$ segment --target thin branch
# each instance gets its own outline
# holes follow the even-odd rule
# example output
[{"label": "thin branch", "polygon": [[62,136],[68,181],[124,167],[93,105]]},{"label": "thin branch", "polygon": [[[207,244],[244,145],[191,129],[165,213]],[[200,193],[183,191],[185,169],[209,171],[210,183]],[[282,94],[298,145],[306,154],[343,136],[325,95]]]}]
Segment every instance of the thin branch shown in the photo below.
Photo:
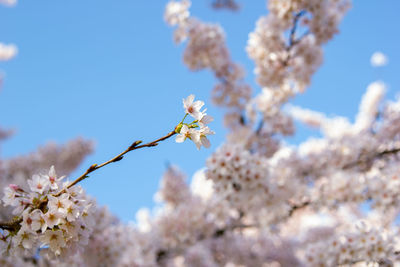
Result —
[{"label": "thin branch", "polygon": [[300,18],[306,14],[306,10],[302,10],[297,13],[296,14],[293,19],[293,23],[292,27],[290,31],[288,44],[286,48],[287,53],[288,51],[286,59],[282,62],[283,66],[287,66],[290,59],[290,50],[305,37],[308,33],[307,31],[304,35],[303,34],[300,38],[296,39],[296,32]]},{"label": "thin branch", "polygon": [[213,238],[218,238],[222,236],[228,231],[232,231],[236,229],[241,229],[254,228],[258,226],[254,224],[245,224],[239,223],[237,224],[229,225],[224,228],[219,229],[215,230],[213,234],[212,235]]},{"label": "thin branch", "polygon": [[256,135],[259,136],[264,126],[264,120],[261,120],[258,126],[257,127],[256,131]]},{"label": "thin branch", "polygon": [[289,40],[289,44],[288,49],[289,49],[299,41],[299,39],[297,40],[295,40],[295,37],[298,24],[299,20],[306,12],[305,10],[302,10],[296,14],[293,20],[293,25],[290,32]]},{"label": "thin branch", "polygon": [[394,148],[396,149],[386,150],[369,157],[365,157],[357,160],[353,162],[347,164],[342,167],[344,170],[347,169],[358,166],[362,164],[370,163],[374,160],[378,158],[381,158],[387,155],[391,155],[396,154],[400,152],[400,148]]},{"label": "thin branch", "polygon": [[291,217],[292,216],[294,212],[298,210],[306,207],[312,203],[310,201],[306,201],[304,202],[299,204],[293,205],[291,205],[291,209],[289,210],[288,217]]},{"label": "thin branch", "polygon": [[88,174],[105,166],[111,163],[119,161],[123,159],[124,155],[131,151],[146,147],[152,147],[157,146],[159,142],[163,141],[171,137],[176,134],[175,130],[173,130],[166,135],[158,139],[148,143],[141,145],[139,145],[143,142],[140,140],[134,142],[126,149],[122,152],[115,156],[109,160],[99,165],[97,164],[92,164],[84,173],[71,183],[65,188],[53,196],[59,196],[65,192],[67,188],[68,189],[85,179],[88,178]]},{"label": "thin branch", "polygon": [[0,221],[0,229],[11,231],[13,231],[19,228],[20,223],[22,222],[22,218],[18,217],[16,217],[9,221]]}]

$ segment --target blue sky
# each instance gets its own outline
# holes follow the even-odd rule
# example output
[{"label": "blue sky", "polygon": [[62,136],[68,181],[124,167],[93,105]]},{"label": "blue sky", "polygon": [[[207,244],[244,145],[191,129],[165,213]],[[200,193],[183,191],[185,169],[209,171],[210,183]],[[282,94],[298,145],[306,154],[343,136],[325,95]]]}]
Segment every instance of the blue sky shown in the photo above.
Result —
[{"label": "blue sky", "polygon": [[[87,192],[97,198],[100,204],[107,204],[113,212],[125,221],[133,219],[136,211],[141,207],[152,207],[154,195],[167,162],[178,165],[190,176],[197,170],[203,167],[207,156],[221,144],[226,133],[222,125],[222,110],[212,106],[209,95],[215,81],[209,71],[189,72],[182,62],[183,45],[178,46],[173,43],[172,30],[163,22],[163,12],[166,1],[107,1],[101,0],[71,1],[20,1],[15,8],[0,7],[0,42],[18,44],[19,55],[11,61],[0,63],[0,69],[6,73],[4,85],[0,93],[0,125],[16,129],[17,133],[2,146],[1,153],[6,157],[27,153],[50,140],[62,143],[77,136],[83,136],[96,142],[96,150],[70,178],[75,178],[91,164],[101,162],[120,152],[133,141],[139,139],[150,141],[163,135],[173,128],[183,115],[181,99],[192,93],[206,101],[209,113],[217,119],[210,126],[218,133],[211,138],[212,149],[197,151],[192,143],[177,144],[172,140],[164,141],[159,147],[140,150],[127,155],[124,160],[93,173],[90,179],[82,183]],[[294,103],[311,109],[354,118],[360,98],[369,83],[380,78],[388,84],[388,98],[393,98],[397,93],[400,83],[400,34],[399,0],[365,0],[356,2],[340,26],[341,32],[326,46],[324,64],[313,78],[313,84],[306,92],[295,99]],[[256,19],[267,13],[264,1],[241,1],[242,9],[236,13],[212,10],[209,6],[210,0],[195,1],[191,10],[193,15],[209,22],[219,22],[226,30],[227,42],[234,60],[241,63],[247,70],[247,81],[254,86],[256,92],[261,89],[254,83],[253,64],[244,51],[249,31],[253,31]],[[369,63],[370,55],[378,49],[389,56],[389,65],[381,69],[372,68]],[[299,126],[298,135],[288,141],[296,143],[316,133]]]}]

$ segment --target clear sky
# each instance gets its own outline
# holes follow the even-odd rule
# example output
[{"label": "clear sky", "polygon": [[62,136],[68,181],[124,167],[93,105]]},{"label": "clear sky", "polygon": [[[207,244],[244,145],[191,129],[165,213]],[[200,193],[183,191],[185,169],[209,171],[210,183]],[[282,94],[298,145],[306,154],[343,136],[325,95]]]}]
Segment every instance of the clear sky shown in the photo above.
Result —
[{"label": "clear sky", "polygon": [[[163,22],[163,12],[166,1],[134,1],[130,0],[110,1],[99,0],[39,1],[20,1],[15,8],[0,7],[0,42],[18,44],[19,54],[12,61],[0,63],[0,68],[6,75],[0,98],[0,126],[17,129],[17,133],[2,146],[1,152],[4,158],[26,153],[51,140],[61,143],[80,135],[96,142],[96,150],[71,177],[73,179],[93,163],[99,163],[118,153],[135,140],[151,141],[170,131],[183,116],[182,99],[192,93],[198,98],[206,101],[209,113],[217,119],[210,126],[218,133],[211,137],[212,149],[197,151],[193,143],[176,144],[173,140],[165,141],[155,148],[144,149],[128,154],[124,160],[93,173],[90,179],[82,183],[87,192],[97,198],[99,203],[108,205],[112,211],[125,221],[133,219],[136,211],[141,207],[152,207],[154,195],[167,162],[178,165],[190,176],[204,166],[207,156],[221,144],[226,133],[222,126],[222,111],[211,104],[210,93],[215,81],[212,75],[207,71],[192,73],[183,65],[182,58],[183,45],[178,46],[173,43],[172,30]],[[380,78],[388,84],[388,98],[393,98],[400,88],[400,18],[398,14],[400,0],[364,0],[355,2],[354,6],[341,24],[341,32],[325,48],[325,63],[313,78],[313,83],[308,91],[294,100],[295,104],[331,114],[353,117],[357,111],[360,98],[368,84]],[[218,22],[224,27],[232,57],[246,68],[248,82],[254,86],[256,92],[261,89],[254,83],[253,64],[244,51],[249,31],[253,31],[256,19],[267,13],[264,0],[239,1],[243,8],[238,12],[216,11],[209,8],[210,0],[193,0],[192,14],[204,21]],[[389,56],[389,64],[381,69],[371,68],[369,61],[370,57],[377,49]],[[287,141],[297,143],[315,133],[300,127],[297,136]]]}]

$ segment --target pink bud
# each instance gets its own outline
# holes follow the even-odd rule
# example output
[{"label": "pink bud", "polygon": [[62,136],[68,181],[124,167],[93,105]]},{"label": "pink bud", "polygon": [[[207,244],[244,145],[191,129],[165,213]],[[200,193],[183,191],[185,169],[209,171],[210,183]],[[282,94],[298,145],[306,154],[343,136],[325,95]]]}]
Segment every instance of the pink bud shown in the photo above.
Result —
[{"label": "pink bud", "polygon": [[21,190],[19,186],[15,184],[10,184],[9,187],[15,191]]},{"label": "pink bud", "polygon": [[25,192],[22,188],[15,184],[11,184],[8,186],[16,192],[18,191],[21,192]]}]

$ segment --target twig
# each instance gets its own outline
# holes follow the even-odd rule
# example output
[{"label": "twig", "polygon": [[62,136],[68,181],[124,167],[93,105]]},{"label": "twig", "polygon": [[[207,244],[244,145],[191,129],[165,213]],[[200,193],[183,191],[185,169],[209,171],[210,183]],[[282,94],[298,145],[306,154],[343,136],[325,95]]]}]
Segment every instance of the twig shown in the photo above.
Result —
[{"label": "twig", "polygon": [[289,209],[288,217],[291,217],[292,216],[294,212],[298,210],[306,207],[312,203],[310,201],[306,201],[304,202],[299,204],[293,205],[292,204],[290,211]]},{"label": "twig", "polygon": [[218,238],[222,236],[228,231],[232,231],[236,229],[240,229],[253,228],[258,227],[254,224],[243,224],[239,223],[239,224],[228,225],[227,227],[215,230],[212,236],[214,238]]},{"label": "twig", "polygon": [[4,230],[13,231],[17,229],[22,221],[22,218],[18,217],[16,217],[9,221],[0,221],[0,228]]},{"label": "twig", "polygon": [[377,158],[380,158],[386,156],[386,155],[395,154],[399,152],[400,152],[400,148],[394,148],[396,149],[386,150],[385,150],[372,156],[354,161],[343,166],[343,169],[347,169],[360,165],[364,163],[369,163]]},{"label": "twig", "polygon": [[261,120],[258,126],[257,127],[256,131],[256,135],[259,136],[264,126],[264,120]]},{"label": "twig", "polygon": [[158,142],[160,142],[169,138],[176,134],[175,130],[170,132],[166,135],[154,141],[141,145],[139,145],[143,142],[140,140],[134,142],[126,149],[111,159],[99,165],[97,164],[92,164],[84,173],[71,183],[65,188],[53,196],[59,196],[65,192],[67,188],[68,189],[85,179],[88,178],[88,174],[105,166],[111,163],[119,161],[123,159],[124,155],[131,151],[146,147],[153,147],[158,145]]},{"label": "twig", "polygon": [[288,50],[300,40],[295,40],[295,35],[297,28],[299,19],[307,12],[304,10],[302,10],[296,14],[293,20],[293,25],[290,32],[289,43]]},{"label": "twig", "polygon": [[296,36],[296,32],[299,20],[305,13],[306,15],[306,10],[302,10],[295,14],[293,21],[293,25],[290,31],[289,39],[287,47],[286,46],[287,55],[286,59],[282,62],[283,66],[287,66],[290,59],[290,53],[289,53],[291,49],[305,37],[308,33],[306,33],[296,40],[295,38]]}]

